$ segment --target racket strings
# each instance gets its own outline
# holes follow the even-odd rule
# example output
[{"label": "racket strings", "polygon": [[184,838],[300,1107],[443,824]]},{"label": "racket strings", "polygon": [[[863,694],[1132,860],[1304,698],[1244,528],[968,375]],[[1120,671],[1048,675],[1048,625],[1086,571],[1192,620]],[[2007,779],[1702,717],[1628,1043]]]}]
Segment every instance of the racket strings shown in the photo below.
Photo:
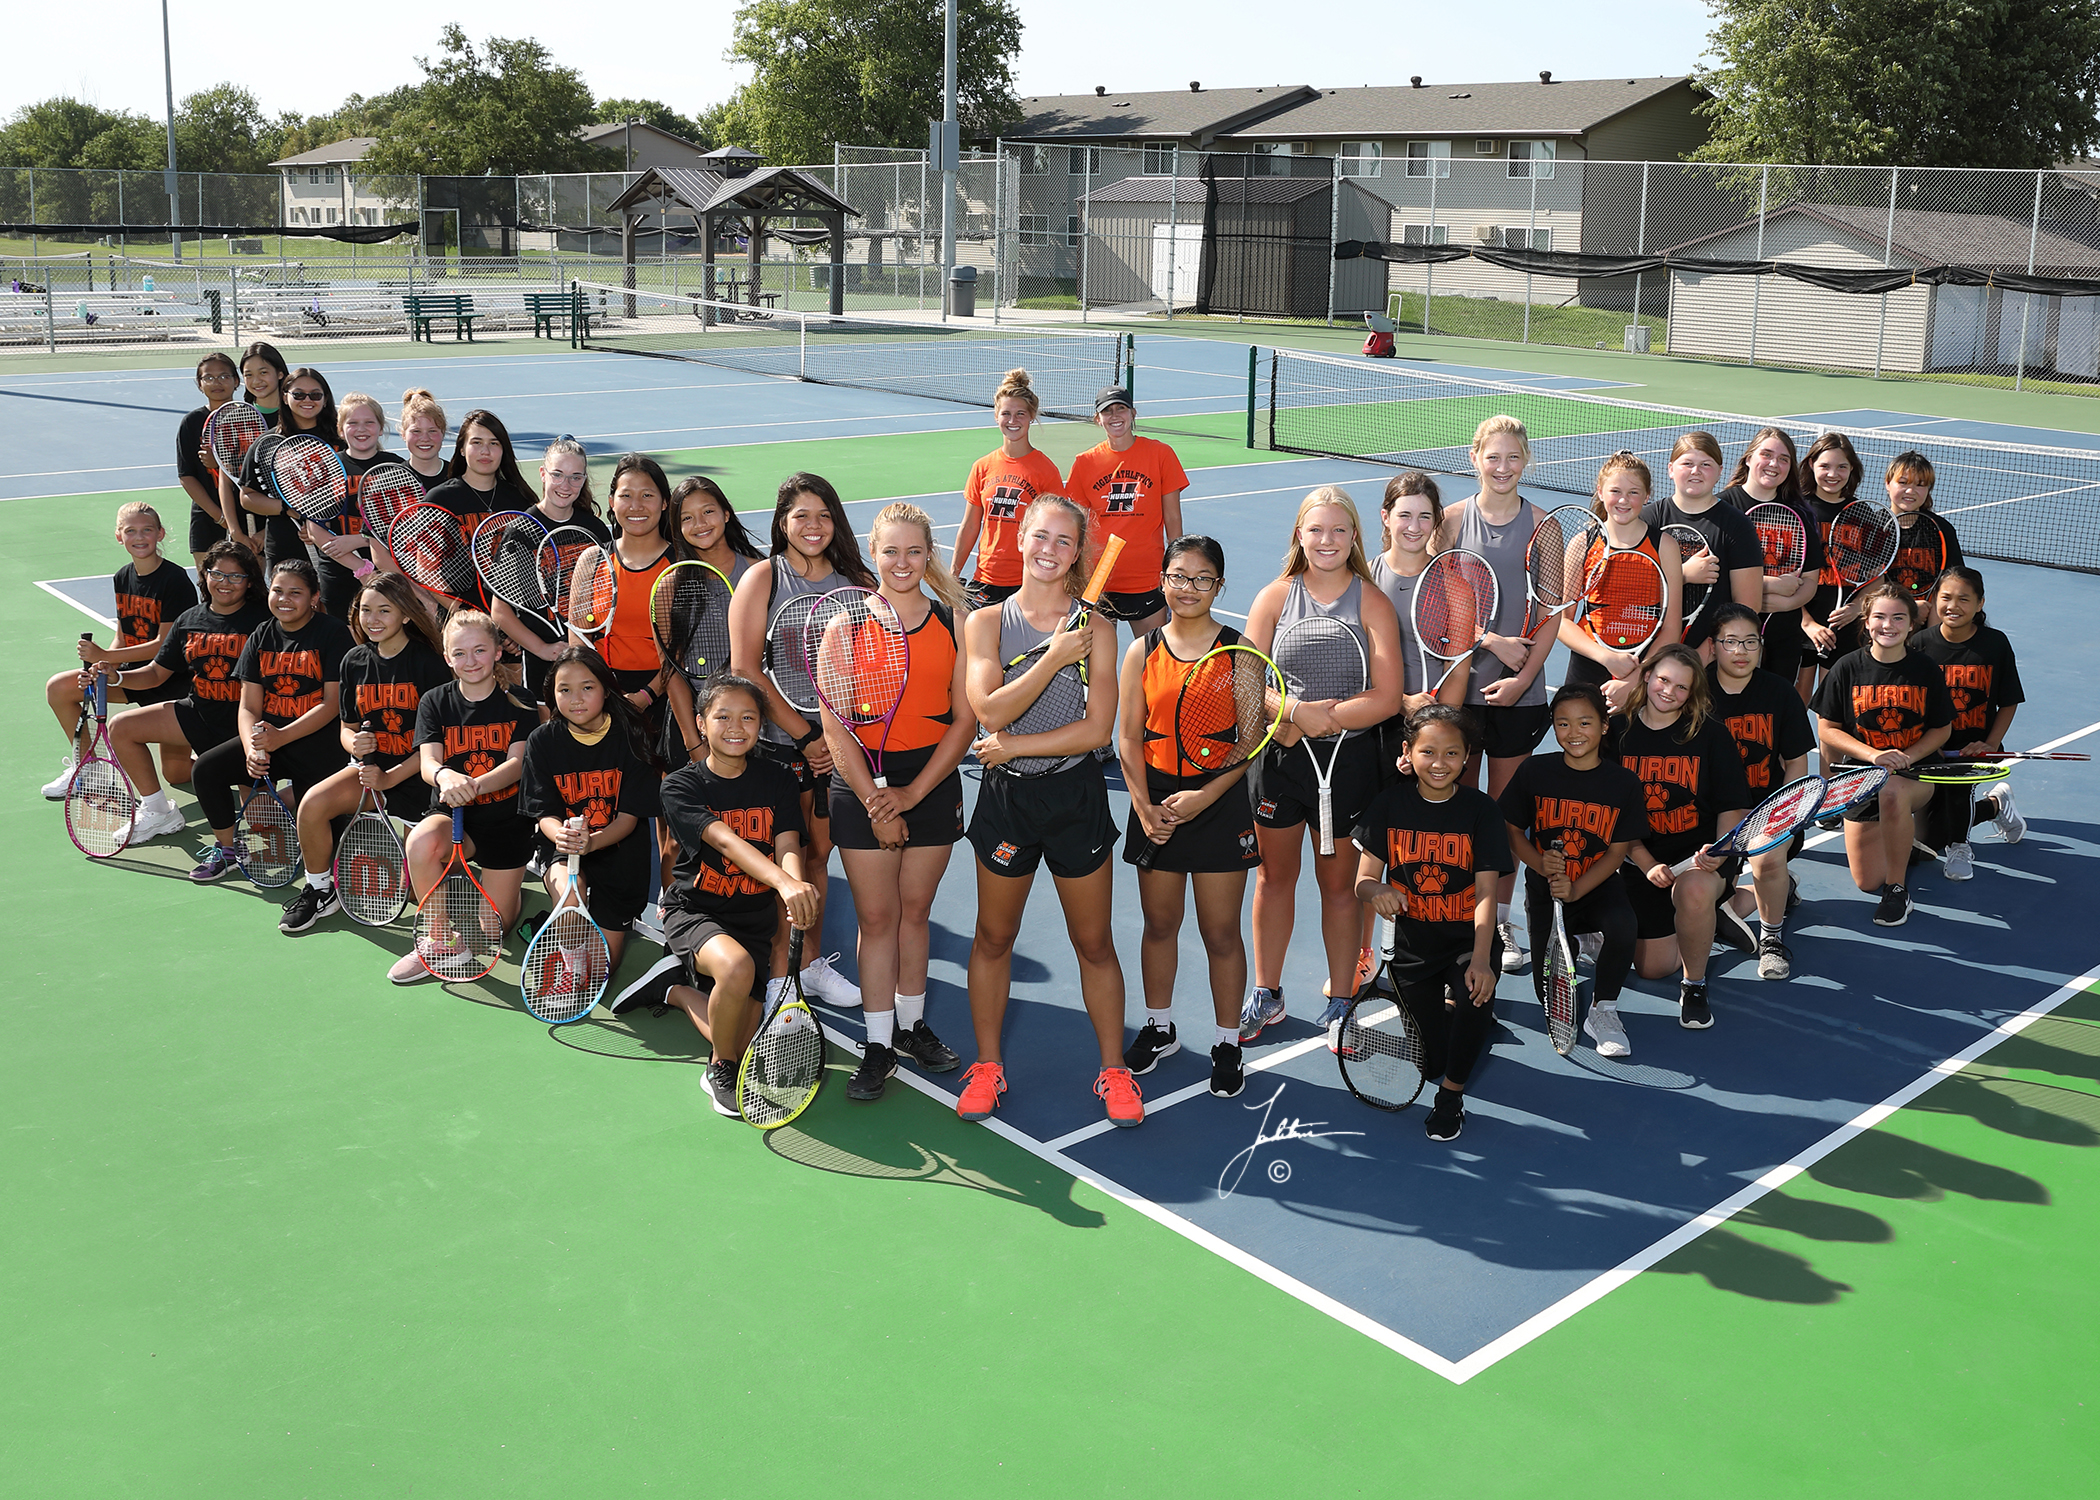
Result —
[{"label": "racket strings", "polygon": [[1418,1095],[1423,1082],[1424,1052],[1419,1035],[1403,1008],[1388,1004],[1353,1006],[1345,1019],[1337,1043],[1337,1053],[1345,1079],[1354,1092],[1368,1101],[1386,1108],[1403,1108]]},{"label": "racket strings", "polygon": [[1549,1041],[1558,1053],[1565,1056],[1572,1050],[1576,1035],[1577,983],[1573,968],[1566,966],[1557,940],[1544,982],[1544,999]]},{"label": "racket strings", "polygon": [[1585,590],[1585,623],[1594,637],[1618,649],[1631,649],[1646,643],[1660,628],[1665,613],[1664,582],[1659,567],[1644,553],[1616,549],[1606,555],[1592,575]]},{"label": "racket strings", "polygon": [[492,593],[513,607],[544,618],[550,614],[551,605],[537,561],[542,532],[530,518],[520,514],[490,517],[477,527],[469,545],[476,572]]},{"label": "racket strings", "polygon": [[1857,587],[1883,574],[1894,559],[1901,534],[1893,514],[1885,508],[1861,501],[1848,504],[1833,520],[1827,546],[1830,565],[1840,582]]},{"label": "racket strings", "polygon": [[128,842],[138,805],[137,795],[119,766],[113,760],[97,757],[81,762],[66,792],[65,813],[68,830],[76,846],[91,857],[108,858],[121,851]]},{"label": "racket strings", "polygon": [[1364,691],[1366,674],[1365,659],[1360,640],[1344,623],[1323,616],[1292,623],[1278,640],[1274,657],[1292,696],[1307,702],[1341,701]]},{"label": "racket strings", "polygon": [[1491,565],[1477,554],[1454,551],[1438,555],[1422,574],[1415,593],[1413,616],[1417,636],[1433,654],[1450,659],[1472,648],[1492,623],[1499,601],[1499,588]]},{"label": "racket strings", "polygon": [[596,548],[576,565],[568,587],[568,617],[571,624],[584,633],[595,635],[604,632],[610,625],[617,601],[617,575],[614,561],[606,548]]},{"label": "racket strings", "polygon": [[397,518],[388,533],[388,545],[403,572],[416,584],[465,603],[478,595],[472,558],[456,517],[440,505],[418,504]]},{"label": "racket strings", "polygon": [[393,525],[402,513],[422,500],[424,490],[420,480],[405,465],[389,463],[369,470],[360,479],[357,492],[358,506],[367,530],[376,534],[383,543],[388,539]]},{"label": "racket strings", "polygon": [[454,869],[444,877],[439,887],[417,912],[415,935],[416,950],[430,972],[447,981],[476,979],[489,971],[502,950],[501,920],[464,870]]},{"label": "racket strings", "polygon": [[555,912],[537,934],[522,976],[523,996],[535,1016],[555,1023],[587,1014],[603,990],[610,973],[609,949],[603,933],[583,911],[568,905]]},{"label": "racket strings", "polygon": [[1753,850],[1769,847],[1811,820],[1825,796],[1824,785],[1815,779],[1805,779],[1792,787],[1786,788],[1753,811],[1735,840],[1740,848]]},{"label": "racket strings", "polygon": [[356,920],[366,925],[384,925],[398,918],[407,895],[403,854],[398,840],[382,819],[366,816],[355,817],[338,845],[335,864],[337,893],[346,911]]},{"label": "racket strings", "polygon": [[810,669],[817,695],[841,722],[860,728],[886,719],[902,699],[909,673],[909,642],[890,603],[870,591],[851,590],[826,596],[810,616],[806,632],[814,648],[810,653]]},{"label": "racket strings", "polygon": [[782,604],[776,613],[767,637],[765,652],[766,670],[783,698],[800,714],[811,715],[817,711],[818,702],[805,648],[808,621],[820,597],[812,594],[798,594]]},{"label": "racket strings", "polygon": [[244,402],[228,402],[212,414],[207,435],[207,444],[221,473],[235,477],[248,451],[265,431],[264,419],[256,408]]},{"label": "racket strings", "polygon": [[348,497],[348,475],[332,448],[320,439],[293,435],[271,451],[270,476],[281,500],[305,518],[317,522],[333,519],[339,513]]},{"label": "racket strings", "polygon": [[652,631],[664,656],[695,685],[707,675],[728,669],[731,649],[728,620],[731,592],[719,573],[704,564],[678,567],[664,576],[671,581],[667,589],[660,583],[651,596]]},{"label": "racket strings", "polygon": [[255,884],[276,886],[288,883],[301,860],[294,817],[275,796],[258,792],[244,805],[236,835],[238,860]]},{"label": "racket strings", "polygon": [[764,1127],[795,1115],[821,1081],[824,1062],[824,1042],[821,1029],[807,1010],[799,1005],[783,1006],[753,1041],[740,1085],[740,1104],[746,1119],[754,1126]]},{"label": "racket strings", "polygon": [[[1088,702],[1087,681],[1078,663],[1058,668],[1041,693],[1008,724],[1005,734],[1029,735],[1053,732],[1084,719]],[[1066,755],[1015,757],[1002,767],[1016,775],[1041,774],[1064,764],[1073,757]],[[1033,667],[1032,659],[1010,664],[1003,677],[1007,683],[1015,681]]]},{"label": "racket strings", "polygon": [[1276,714],[1269,696],[1283,686],[1266,664],[1250,652],[1225,651],[1198,663],[1182,686],[1175,714],[1177,746],[1181,762],[1204,774],[1230,768],[1246,760],[1265,739]]}]

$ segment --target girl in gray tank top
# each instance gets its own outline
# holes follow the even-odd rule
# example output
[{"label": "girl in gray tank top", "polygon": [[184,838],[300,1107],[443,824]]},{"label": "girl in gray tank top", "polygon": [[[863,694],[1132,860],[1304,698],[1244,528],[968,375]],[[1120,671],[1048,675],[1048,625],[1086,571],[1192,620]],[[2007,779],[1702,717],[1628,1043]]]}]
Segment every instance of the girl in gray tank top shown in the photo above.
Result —
[{"label": "girl in gray tank top", "polygon": [[[1413,699],[1429,692],[1413,620],[1414,596],[1420,576],[1432,557],[1431,549],[1444,515],[1436,482],[1422,471],[1410,470],[1388,482],[1382,501],[1383,548],[1370,559],[1373,581],[1394,607],[1399,626],[1404,698]],[[1411,705],[1403,701],[1400,718],[1404,719]]]},{"label": "girl in gray tank top", "polygon": [[[1509,522],[1494,526],[1484,518],[1477,496],[1461,506],[1452,546],[1477,553],[1489,563],[1497,578],[1498,604],[1492,632],[1514,638],[1522,633],[1526,611],[1526,555],[1530,538],[1542,514],[1530,501],[1521,499],[1517,515]],[[1484,686],[1518,674],[1487,649],[1475,652],[1465,700],[1468,705],[1485,705]],[[1543,705],[1548,699],[1542,672],[1534,676],[1528,688],[1513,706]],[[1550,650],[1551,635],[1533,647],[1538,651]]]},{"label": "girl in gray tank top", "polygon": [[[1040,630],[1030,624],[1020,606],[1019,593],[1000,603],[999,657],[1002,664],[1012,662],[1048,639],[1053,632]],[[1057,764],[1040,774],[1055,774],[1082,763],[1088,756],[1074,755],[1060,758]],[[1037,726],[1033,732],[1046,732],[1047,726]]]},{"label": "girl in gray tank top", "polygon": [[[1360,648],[1364,651],[1367,671],[1370,654],[1369,637],[1362,623],[1361,608],[1363,580],[1353,574],[1343,593],[1333,603],[1321,604],[1306,588],[1301,575],[1292,579],[1278,616],[1275,637],[1276,644],[1286,645],[1286,635],[1295,622],[1311,618],[1327,618],[1345,625],[1356,638]],[[1353,738],[1363,730],[1344,730],[1343,739]],[[1289,671],[1289,663],[1279,660],[1278,665]]]}]

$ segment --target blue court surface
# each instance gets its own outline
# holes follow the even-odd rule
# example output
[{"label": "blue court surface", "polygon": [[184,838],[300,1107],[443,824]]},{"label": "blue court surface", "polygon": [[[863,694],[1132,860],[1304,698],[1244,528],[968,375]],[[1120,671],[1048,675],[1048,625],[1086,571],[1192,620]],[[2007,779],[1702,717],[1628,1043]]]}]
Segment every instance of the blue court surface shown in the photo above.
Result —
[{"label": "blue court surface", "polygon": [[[1467,1128],[1453,1146],[1425,1139],[1422,1109],[1380,1114],[1348,1096],[1312,1019],[1322,1007],[1316,895],[1307,859],[1284,984],[1291,1017],[1250,1050],[1250,1084],[1238,1100],[1214,1100],[1204,1089],[1212,1012],[1193,918],[1183,927],[1176,1011],[1185,1049],[1143,1080],[1150,1116],[1140,1130],[1110,1130],[1090,1089],[1098,1062],[1052,882],[1038,879],[1016,953],[1005,1051],[1011,1094],[990,1127],[1314,1307],[1452,1380],[1465,1380],[1800,1171],[1931,1083],[1926,1107],[1973,1114],[2011,1130],[2087,1127],[2014,1107],[1985,1084],[1946,1075],[2097,977],[2100,955],[2087,915],[2100,873],[2100,784],[2089,765],[2029,765],[2014,777],[2031,832],[2014,847],[1979,829],[1976,879],[1958,888],[1921,866],[1909,925],[1878,930],[1832,835],[1819,836],[1799,866],[1804,905],[1787,926],[1797,977],[1761,983],[1750,958],[1722,950],[1713,969],[1714,1030],[1688,1033],[1675,1024],[1674,983],[1633,983],[1624,1000],[1635,1053],[1625,1062],[1552,1052],[1527,974],[1502,979],[1497,1040],[1470,1088]],[[662,361],[570,352],[422,362],[409,354],[327,368],[338,393],[430,384],[455,417],[477,404],[499,411],[526,452],[555,432],[575,432],[598,455],[885,435],[991,431],[988,413],[881,393],[807,386]],[[35,471],[0,475],[4,498],[166,486],[174,419],[193,404],[185,370],[7,377],[0,402],[9,423],[35,422]],[[2088,670],[2057,631],[2100,615],[2100,577],[1986,563],[1990,618],[2016,642],[2028,698],[2010,742],[2083,748],[2100,729]],[[1315,459],[1232,462],[1214,445],[1183,502],[1186,526],[1220,538],[1228,554],[1227,614],[1274,573],[1297,501],[1316,484],[1342,483],[1370,517],[1391,471],[1369,464]],[[1146,334],[1138,342],[1141,421],[1232,412],[1244,403],[1245,348]],[[928,1021],[971,1061],[965,971],[976,911],[974,859],[958,844],[934,910]],[[557,1038],[580,1052],[693,1061],[683,1021],[643,1018],[566,1027]],[[1141,1010],[1136,887],[1119,867],[1116,935],[1133,1027]],[[852,897],[836,861],[824,944],[853,972]],[[949,536],[961,515],[960,470],[936,470],[914,488]],[[108,613],[104,574],[52,580],[45,586],[88,615]],[[899,1082],[949,1101],[962,1075],[925,1079],[906,1070]],[[1826,414],[1847,421],[1946,423],[1887,412]],[[841,1044],[858,1045],[858,1014],[826,1017]],[[861,494],[851,512],[863,525],[885,498]],[[1834,1296],[1805,1270],[1799,1301]],[[1816,1232],[1843,1239],[1854,1231],[1835,1218]]]}]

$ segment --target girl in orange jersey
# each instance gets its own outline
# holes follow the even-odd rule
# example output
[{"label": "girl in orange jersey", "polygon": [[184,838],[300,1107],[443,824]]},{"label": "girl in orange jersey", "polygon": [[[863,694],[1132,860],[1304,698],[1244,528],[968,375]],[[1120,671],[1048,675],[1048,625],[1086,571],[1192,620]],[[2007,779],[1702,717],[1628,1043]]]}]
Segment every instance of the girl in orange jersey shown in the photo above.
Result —
[{"label": "girl in orange jersey", "polygon": [[610,508],[615,529],[612,551],[618,574],[616,601],[609,630],[595,643],[576,634],[575,643],[594,646],[614,672],[625,701],[642,719],[645,743],[654,744],[661,733],[664,667],[651,629],[650,594],[656,580],[672,561],[671,488],[663,470],[652,457],[630,452],[616,461],[610,486]]},{"label": "girl in orange jersey", "polygon": [[1135,636],[1164,624],[1168,610],[1158,582],[1166,540],[1182,535],[1181,498],[1190,481],[1177,455],[1168,444],[1136,435],[1133,400],[1127,387],[1109,386],[1097,394],[1094,420],[1104,433],[1104,441],[1076,456],[1064,492],[1094,510],[1104,536],[1122,536],[1126,544],[1106,585],[1105,603],[1114,617],[1127,623]]},{"label": "girl in orange jersey", "polygon": [[1033,446],[1029,430],[1039,416],[1040,402],[1025,369],[1009,370],[994,395],[993,410],[1002,445],[973,464],[964,488],[966,511],[954,547],[952,569],[960,578],[974,549],[976,553],[975,575],[964,594],[971,610],[1002,602],[1022,586],[1023,564],[1018,545],[1021,515],[1039,496],[1064,493],[1064,484],[1054,461]]},{"label": "girl in orange jersey", "polygon": [[1642,517],[1652,495],[1652,474],[1645,462],[1623,449],[1607,458],[1599,471],[1591,510],[1601,523],[1601,536],[1592,539],[1586,551],[1579,551],[1580,542],[1571,545],[1565,569],[1571,595],[1610,551],[1641,551],[1657,561],[1664,577],[1667,613],[1661,630],[1640,655],[1614,649],[1597,638],[1580,618],[1581,604],[1561,613],[1558,636],[1571,653],[1565,681],[1599,686],[1612,712],[1621,713],[1632,696],[1642,662],[1681,639],[1682,568],[1677,542]]}]

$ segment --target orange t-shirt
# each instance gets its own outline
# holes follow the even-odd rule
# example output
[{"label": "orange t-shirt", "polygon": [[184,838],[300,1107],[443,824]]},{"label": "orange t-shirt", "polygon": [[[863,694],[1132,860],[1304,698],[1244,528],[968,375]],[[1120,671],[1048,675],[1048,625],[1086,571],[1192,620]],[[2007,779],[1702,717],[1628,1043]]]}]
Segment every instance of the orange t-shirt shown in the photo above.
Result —
[{"label": "orange t-shirt", "polygon": [[996,586],[1012,586],[1022,582],[1022,567],[1018,552],[1018,523],[1025,509],[1038,495],[1064,493],[1064,482],[1054,461],[1037,449],[1018,459],[1009,459],[1001,449],[984,456],[972,466],[964,492],[967,505],[982,512],[982,525],[974,577],[978,582]]},{"label": "orange t-shirt", "polygon": [[[1169,776],[1202,780],[1207,767],[1188,759],[1178,741],[1178,718],[1185,686],[1191,682],[1197,659],[1181,660],[1166,643],[1160,629],[1147,633],[1141,677],[1146,713],[1142,731],[1143,756],[1149,767]],[[1214,739],[1220,747],[1230,747],[1237,733],[1229,706],[1215,724],[1187,726]],[[1238,645],[1242,638],[1233,628],[1221,626],[1212,649]],[[1232,659],[1223,657],[1204,669],[1207,674],[1230,670]]]},{"label": "orange t-shirt", "polygon": [[618,581],[613,617],[605,636],[596,644],[606,664],[618,671],[658,671],[662,661],[652,629],[651,594],[656,580],[673,560],[669,548],[647,568],[633,569],[620,561],[616,549],[613,553]]},{"label": "orange t-shirt", "polygon": [[1123,537],[1126,543],[1105,588],[1117,593],[1148,592],[1158,588],[1165,547],[1164,497],[1188,488],[1189,479],[1172,447],[1157,440],[1138,436],[1129,450],[1117,454],[1106,440],[1076,457],[1065,492],[1093,510],[1105,534]]},{"label": "orange t-shirt", "polygon": [[880,722],[856,728],[854,732],[864,746],[894,751],[928,748],[938,743],[954,720],[951,691],[958,650],[952,614],[936,600],[924,622],[908,635],[909,665],[904,694],[885,741]]}]

